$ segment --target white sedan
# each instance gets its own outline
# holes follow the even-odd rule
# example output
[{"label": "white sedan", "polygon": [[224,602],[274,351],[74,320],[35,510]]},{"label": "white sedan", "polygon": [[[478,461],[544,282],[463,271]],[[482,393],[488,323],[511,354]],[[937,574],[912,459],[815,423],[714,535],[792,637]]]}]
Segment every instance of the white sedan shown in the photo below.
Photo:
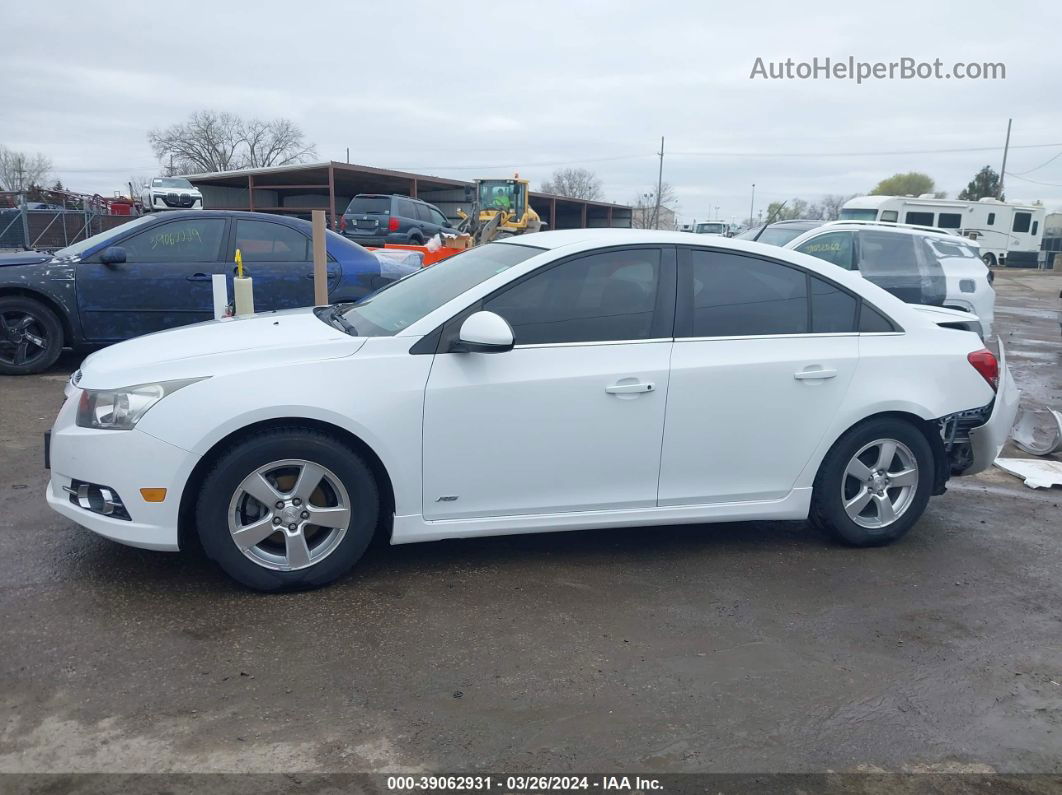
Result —
[{"label": "white sedan", "polygon": [[50,434],[49,504],[64,516],[110,539],[148,549],[177,550],[197,533],[208,554],[237,581],[260,590],[324,585],[352,569],[375,533],[389,533],[391,543],[548,531],[748,520],[809,519],[843,542],[865,547],[895,541],[911,527],[952,474],[971,474],[990,466],[1014,420],[1018,395],[1006,368],[962,322],[970,316],[954,310],[909,306],[857,275],[810,256],[756,243],[667,232],[587,229],[526,235],[478,247],[396,282],[363,302],[221,320],[133,339],[91,355],[68,385],[68,398]]}]

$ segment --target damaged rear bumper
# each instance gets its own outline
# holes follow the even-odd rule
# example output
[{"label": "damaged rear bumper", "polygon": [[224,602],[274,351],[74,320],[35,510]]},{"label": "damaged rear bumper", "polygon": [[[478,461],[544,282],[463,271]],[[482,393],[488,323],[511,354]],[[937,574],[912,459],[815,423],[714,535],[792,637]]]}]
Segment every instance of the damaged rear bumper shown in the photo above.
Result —
[{"label": "damaged rear bumper", "polygon": [[[1008,438],[1019,408],[1020,391],[1016,386],[1007,365],[1004,347],[1001,341],[999,347],[999,380],[995,400],[984,408],[964,412],[942,419],[942,434],[952,469],[952,474],[966,476],[984,471],[992,465]],[[987,414],[987,419],[981,420]]]}]

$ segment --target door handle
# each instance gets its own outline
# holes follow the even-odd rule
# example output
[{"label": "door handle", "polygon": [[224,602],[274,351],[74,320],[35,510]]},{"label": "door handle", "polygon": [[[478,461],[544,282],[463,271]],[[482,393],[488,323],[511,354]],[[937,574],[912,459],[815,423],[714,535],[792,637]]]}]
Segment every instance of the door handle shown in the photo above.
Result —
[{"label": "door handle", "polygon": [[211,281],[212,276],[204,273],[196,273],[185,278],[188,281]]},{"label": "door handle", "polygon": [[654,384],[650,382],[646,383],[619,383],[606,387],[605,391],[610,394],[629,394],[650,392],[654,390]]},{"label": "door handle", "polygon": [[794,373],[794,378],[798,380],[822,380],[836,377],[837,373],[835,369],[822,368],[814,369],[810,368]]}]

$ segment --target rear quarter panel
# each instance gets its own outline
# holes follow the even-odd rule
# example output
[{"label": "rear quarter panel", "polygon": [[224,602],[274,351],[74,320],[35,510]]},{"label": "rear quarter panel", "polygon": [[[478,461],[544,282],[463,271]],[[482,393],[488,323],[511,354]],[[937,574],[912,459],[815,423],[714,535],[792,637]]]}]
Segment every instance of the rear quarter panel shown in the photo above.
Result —
[{"label": "rear quarter panel", "polygon": [[823,458],[835,442],[851,427],[872,416],[890,412],[912,414],[923,420],[933,420],[952,413],[986,405],[995,397],[994,391],[966,359],[967,354],[984,346],[978,335],[970,332],[940,328],[929,324],[899,333],[865,334],[859,336],[859,361],[845,400],[819,446],[798,479],[796,486],[811,486]]}]

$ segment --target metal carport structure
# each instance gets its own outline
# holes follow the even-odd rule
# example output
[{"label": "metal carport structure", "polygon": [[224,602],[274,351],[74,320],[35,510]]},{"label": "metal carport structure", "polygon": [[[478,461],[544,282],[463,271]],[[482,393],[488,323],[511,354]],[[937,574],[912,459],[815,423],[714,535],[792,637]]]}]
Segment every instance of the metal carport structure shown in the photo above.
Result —
[{"label": "metal carport structure", "polygon": [[[450,218],[457,221],[457,208],[469,211],[473,182],[360,165],[330,161],[326,162],[190,175],[186,177],[203,193],[205,206],[211,209],[232,209],[280,213],[308,217],[312,210],[323,209],[328,213],[329,223],[333,226],[353,196],[362,193],[391,193],[416,197],[435,205]],[[530,197],[531,205],[548,224],[548,229],[565,229],[591,227],[631,228],[632,210],[630,206],[558,196],[532,191]]]}]

